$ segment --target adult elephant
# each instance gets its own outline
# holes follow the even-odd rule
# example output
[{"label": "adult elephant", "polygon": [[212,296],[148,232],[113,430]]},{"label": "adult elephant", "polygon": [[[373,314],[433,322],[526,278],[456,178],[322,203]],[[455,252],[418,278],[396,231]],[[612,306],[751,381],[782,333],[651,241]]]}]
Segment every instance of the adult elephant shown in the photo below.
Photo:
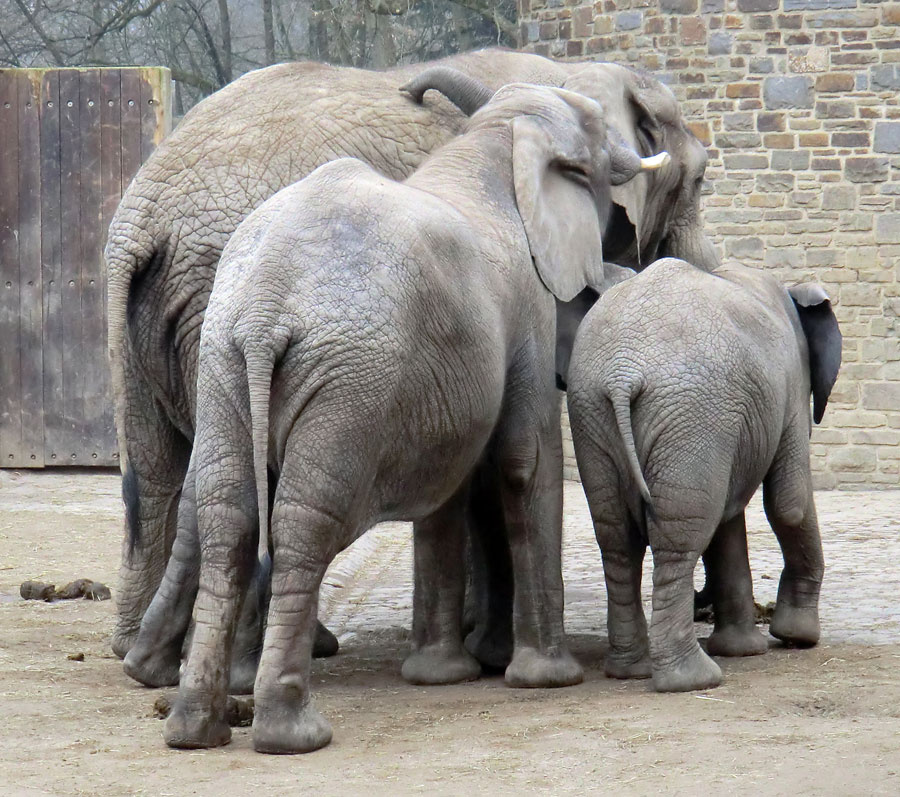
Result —
[{"label": "adult elephant", "polygon": [[[420,65],[375,72],[310,63],[290,63],[249,73],[197,105],[141,168],[124,195],[111,226],[106,251],[109,298],[109,343],[126,516],[114,651],[124,657],[139,630],[141,619],[161,580],[174,537],[178,502],[194,437],[195,393],[200,330],[221,250],[238,223],[267,198],[324,163],[342,156],[356,157],[390,177],[400,180],[412,172],[430,151],[460,132],[474,100],[471,86],[435,85],[454,97],[456,104],[438,95],[418,105],[397,89],[423,72]],[[439,62],[470,76],[492,91],[512,81],[562,86],[601,101],[614,131],[643,156],[667,149],[674,159],[671,166],[613,190],[615,207],[603,241],[605,258],[638,267],[666,254],[712,268],[717,259],[701,228],[698,194],[707,158],[701,144],[687,131],[672,93],[655,79],[625,67],[606,64],[560,64],[535,55],[492,49],[454,56]]]}]

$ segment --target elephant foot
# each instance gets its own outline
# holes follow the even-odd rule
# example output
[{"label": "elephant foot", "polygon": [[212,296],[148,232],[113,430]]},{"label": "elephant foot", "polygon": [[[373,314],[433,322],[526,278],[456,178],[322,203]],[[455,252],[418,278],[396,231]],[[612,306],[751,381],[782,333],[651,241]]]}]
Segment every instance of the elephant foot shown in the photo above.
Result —
[{"label": "elephant foot", "polygon": [[112,652],[120,659],[124,659],[135,644],[138,637],[138,630],[129,630],[127,631],[116,628],[113,633],[111,644]]},{"label": "elephant foot", "polygon": [[583,681],[584,673],[583,669],[566,648],[561,647],[553,654],[543,653],[534,648],[520,648],[516,650],[512,660],[505,672],[505,681],[508,686],[516,688],[555,688],[579,684]]},{"label": "elephant foot", "polygon": [[483,672],[490,674],[498,674],[504,672],[510,663],[513,652],[513,642],[510,634],[499,631],[493,632],[484,626],[478,625],[466,636],[464,644],[466,649],[480,664]]},{"label": "elephant foot", "polygon": [[465,649],[448,650],[436,645],[422,647],[413,653],[404,661],[401,671],[402,677],[411,684],[424,685],[442,685],[475,680],[481,676],[481,666]]},{"label": "elephant foot", "polygon": [[253,725],[253,747],[258,752],[272,754],[295,754],[311,752],[327,745],[332,739],[332,729],[330,723],[316,710],[310,700],[298,711],[291,710],[292,701],[277,703],[270,708],[265,707],[268,703],[261,705],[257,700]]},{"label": "elephant foot", "polygon": [[617,652],[610,650],[607,654],[604,661],[604,672],[607,677],[618,679],[645,679],[650,678],[652,674],[651,661],[648,653],[638,654],[623,652]]},{"label": "elephant foot", "polygon": [[652,676],[654,689],[659,692],[679,692],[711,689],[721,684],[722,674],[720,667],[694,642],[694,649],[690,655],[664,666],[654,666]]},{"label": "elephant foot", "polygon": [[179,696],[165,724],[164,739],[168,746],[179,749],[201,749],[222,746],[231,741],[231,729],[223,716],[214,716],[210,710],[192,707],[193,701],[188,701]]},{"label": "elephant foot", "polygon": [[320,622],[317,621],[314,641],[312,653],[313,658],[325,658],[333,656],[339,651],[339,643],[337,637]]},{"label": "elephant foot", "polygon": [[790,606],[783,603],[777,603],[774,615],[769,627],[770,634],[788,645],[799,647],[810,647],[816,645],[820,637],[820,627],[817,609]]},{"label": "elephant foot", "polygon": [[174,686],[179,683],[181,659],[180,654],[180,645],[173,650],[169,648],[150,650],[145,646],[135,644],[126,655],[123,664],[124,672],[131,678],[148,687],[155,688]]},{"label": "elephant foot", "polygon": [[728,626],[720,629],[716,628],[710,636],[707,642],[707,650],[710,655],[728,657],[740,657],[758,655],[766,653],[768,649],[768,644],[765,637],[753,626],[747,628],[739,626]]}]

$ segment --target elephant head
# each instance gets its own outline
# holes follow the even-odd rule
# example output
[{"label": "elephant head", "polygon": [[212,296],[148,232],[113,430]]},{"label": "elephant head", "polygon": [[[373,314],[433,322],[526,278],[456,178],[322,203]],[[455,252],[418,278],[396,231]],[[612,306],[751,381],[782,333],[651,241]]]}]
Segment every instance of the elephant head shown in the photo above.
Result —
[{"label": "elephant head", "polygon": [[[513,133],[513,173],[516,199],[534,260],[544,284],[561,303],[571,302],[586,286],[596,287],[604,282],[595,269],[603,260],[604,236],[612,210],[611,192],[626,185],[644,171],[655,171],[669,162],[667,152],[641,158],[615,134],[610,135],[603,104],[574,91],[510,83],[494,93],[474,79],[448,67],[431,67],[401,88],[419,103],[428,89],[437,89],[472,118],[467,130],[496,123],[498,119],[509,119]],[[544,97],[557,96],[563,102],[547,103]]]},{"label": "elephant head", "polygon": [[[685,126],[677,102],[669,89],[647,74],[615,64],[592,64],[586,66],[574,65],[562,88],[593,99],[603,107],[611,142],[648,158],[664,150],[672,157],[668,167],[612,187],[613,210],[603,234],[605,257],[615,262],[639,270],[661,256],[681,257],[708,271],[718,265],[718,258],[704,233],[700,213],[700,195],[707,159],[705,148]],[[432,67],[424,71],[402,88],[419,103],[428,89],[437,89],[468,115],[490,98],[491,91],[448,67]]]},{"label": "elephant head", "polygon": [[663,256],[681,257],[704,269],[712,269],[718,262],[703,232],[700,217],[700,193],[707,160],[705,148],[686,127],[675,97],[666,86],[643,72],[615,64],[592,64],[578,70],[565,81],[564,87],[595,99],[606,108],[609,124],[621,137],[625,145],[646,156],[663,149],[670,153],[673,162],[668,169],[642,177],[613,191],[613,198],[619,212],[614,215],[608,230],[607,248],[610,257],[618,262],[638,269]]}]

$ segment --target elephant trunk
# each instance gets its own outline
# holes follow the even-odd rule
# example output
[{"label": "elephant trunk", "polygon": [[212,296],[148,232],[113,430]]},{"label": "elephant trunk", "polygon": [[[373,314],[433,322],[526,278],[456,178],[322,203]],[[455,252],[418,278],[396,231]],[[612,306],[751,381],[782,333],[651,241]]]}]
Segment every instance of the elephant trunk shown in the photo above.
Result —
[{"label": "elephant trunk", "polygon": [[465,114],[469,117],[490,100],[494,94],[487,86],[455,69],[443,66],[435,66],[427,69],[401,87],[400,91],[407,93],[417,103],[421,104],[426,90],[433,89],[439,91]]}]

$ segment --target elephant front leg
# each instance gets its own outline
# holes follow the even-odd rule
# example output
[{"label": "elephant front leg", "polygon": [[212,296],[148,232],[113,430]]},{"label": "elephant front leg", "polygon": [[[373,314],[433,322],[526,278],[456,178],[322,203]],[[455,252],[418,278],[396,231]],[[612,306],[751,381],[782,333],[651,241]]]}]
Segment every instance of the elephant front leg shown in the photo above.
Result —
[{"label": "elephant front leg", "polygon": [[714,630],[708,640],[707,649],[712,656],[750,656],[765,653],[768,647],[765,637],[756,629],[751,574],[748,557],[745,518],[742,513],[734,518],[721,524],[717,530],[704,556],[707,567],[707,582],[712,594],[715,621]]},{"label": "elephant front leg", "polygon": [[562,467],[561,436],[558,411],[536,436],[534,419],[517,418],[510,411],[506,416],[510,424],[501,431],[499,439],[499,459],[501,471],[501,490],[513,564],[515,588],[514,603],[514,647],[513,658],[505,673],[506,684],[515,687],[559,687],[577,684],[583,680],[583,669],[567,650],[563,621],[563,585],[561,569],[562,496]]},{"label": "elephant front leg", "polygon": [[784,565],[779,584],[775,611],[769,630],[772,635],[788,644],[804,647],[815,645],[820,637],[818,602],[824,571],[824,560],[809,470],[808,443],[804,437],[777,457],[772,469],[764,481],[763,497],[766,514],[782,549]]},{"label": "elephant front leg", "polygon": [[465,581],[464,538],[466,506],[469,492],[467,484],[441,509],[414,525],[414,548],[413,653],[403,662],[402,675],[408,682],[416,684],[446,684],[477,679],[481,672],[480,665],[464,647],[461,632]]},{"label": "elephant front leg", "polygon": [[199,582],[200,553],[197,524],[194,470],[192,463],[185,481],[179,504],[177,534],[162,582],[143,618],[138,638],[124,659],[124,670],[130,677],[147,686],[154,687],[170,686],[178,683],[183,643],[190,621]]}]

